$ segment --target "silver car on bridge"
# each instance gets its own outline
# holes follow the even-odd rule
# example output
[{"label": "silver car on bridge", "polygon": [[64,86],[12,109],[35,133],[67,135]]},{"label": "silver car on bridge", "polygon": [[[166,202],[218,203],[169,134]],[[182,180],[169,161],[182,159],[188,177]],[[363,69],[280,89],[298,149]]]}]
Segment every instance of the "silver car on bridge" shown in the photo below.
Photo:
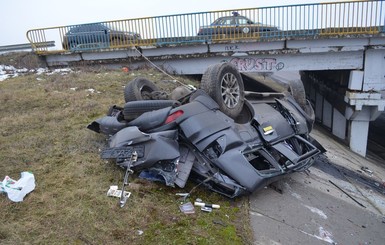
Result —
[{"label": "silver car on bridge", "polygon": [[240,16],[238,12],[233,12],[231,16],[220,17],[213,22],[209,25],[200,27],[198,35],[208,35],[235,34],[246,34],[258,32],[276,31],[280,30],[277,27],[255,22],[244,16]]}]

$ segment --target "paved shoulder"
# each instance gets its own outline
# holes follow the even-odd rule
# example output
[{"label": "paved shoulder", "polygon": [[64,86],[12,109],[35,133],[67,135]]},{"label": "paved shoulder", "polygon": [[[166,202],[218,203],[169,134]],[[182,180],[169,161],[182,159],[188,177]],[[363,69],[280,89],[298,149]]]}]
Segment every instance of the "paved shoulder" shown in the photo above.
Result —
[{"label": "paved shoulder", "polygon": [[[250,216],[255,238],[255,244],[364,244],[384,244],[385,238],[385,200],[384,189],[374,187],[383,185],[382,178],[384,171],[384,166],[376,164],[349,152],[348,149],[326,137],[319,139],[329,151],[324,159],[319,160],[308,172],[295,173],[250,196]],[[362,165],[373,170],[370,176],[361,169]],[[367,179],[367,182],[356,182],[356,179]],[[315,132],[317,138],[323,135]],[[356,178],[353,174],[358,174]]]}]

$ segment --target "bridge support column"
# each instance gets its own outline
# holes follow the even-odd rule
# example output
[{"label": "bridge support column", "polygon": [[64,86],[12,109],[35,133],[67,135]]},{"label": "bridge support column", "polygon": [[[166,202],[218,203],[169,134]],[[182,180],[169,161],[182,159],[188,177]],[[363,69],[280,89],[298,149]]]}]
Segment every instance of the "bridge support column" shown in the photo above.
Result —
[{"label": "bridge support column", "polygon": [[350,122],[349,142],[349,146],[352,151],[357,153],[362,156],[366,156],[367,142],[369,127],[369,121],[360,121],[354,120]]},{"label": "bridge support column", "polygon": [[332,133],[339,138],[345,140],[346,135],[347,121],[344,115],[340,113],[337,109],[334,108],[333,111]]},{"label": "bridge support column", "polygon": [[369,119],[365,113],[361,113],[361,114],[357,119],[353,119],[349,120],[349,127],[348,134],[349,146],[352,151],[357,153],[362,156],[366,156],[367,144],[368,135],[369,127]]},{"label": "bridge support column", "polygon": [[[385,103],[381,93],[370,91],[366,88],[370,82],[365,82],[365,75],[369,76],[373,74],[367,75],[364,72],[375,72],[373,71],[351,71],[349,79],[348,89],[343,100],[348,104],[345,110],[345,116],[349,121],[348,139],[351,150],[363,156],[366,156],[366,152],[369,127],[369,122],[374,120],[384,111]],[[377,74],[376,78],[371,80],[378,81],[382,78]]]}]

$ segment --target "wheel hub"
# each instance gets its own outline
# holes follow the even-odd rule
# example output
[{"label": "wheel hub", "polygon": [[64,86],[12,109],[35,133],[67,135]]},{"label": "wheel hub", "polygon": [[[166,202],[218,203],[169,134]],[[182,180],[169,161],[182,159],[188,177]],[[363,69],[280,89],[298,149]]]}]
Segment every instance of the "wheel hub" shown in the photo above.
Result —
[{"label": "wheel hub", "polygon": [[236,77],[232,74],[231,73],[227,73],[223,76],[222,80],[221,85],[222,98],[224,102],[225,105],[229,108],[234,108],[239,102],[240,92],[239,88],[239,84]]}]

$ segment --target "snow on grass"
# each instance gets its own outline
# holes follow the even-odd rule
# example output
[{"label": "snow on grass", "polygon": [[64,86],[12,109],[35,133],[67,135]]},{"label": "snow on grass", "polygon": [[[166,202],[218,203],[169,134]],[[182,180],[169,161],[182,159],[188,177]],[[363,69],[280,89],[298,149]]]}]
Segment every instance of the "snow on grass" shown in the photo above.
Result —
[{"label": "snow on grass", "polygon": [[73,72],[70,68],[66,68],[58,69],[51,70],[47,68],[30,69],[24,68],[18,69],[13,66],[9,65],[1,65],[0,63],[0,81],[3,81],[10,78],[18,77],[19,75],[34,74],[38,75],[45,74],[50,75],[59,73],[63,75]]}]

